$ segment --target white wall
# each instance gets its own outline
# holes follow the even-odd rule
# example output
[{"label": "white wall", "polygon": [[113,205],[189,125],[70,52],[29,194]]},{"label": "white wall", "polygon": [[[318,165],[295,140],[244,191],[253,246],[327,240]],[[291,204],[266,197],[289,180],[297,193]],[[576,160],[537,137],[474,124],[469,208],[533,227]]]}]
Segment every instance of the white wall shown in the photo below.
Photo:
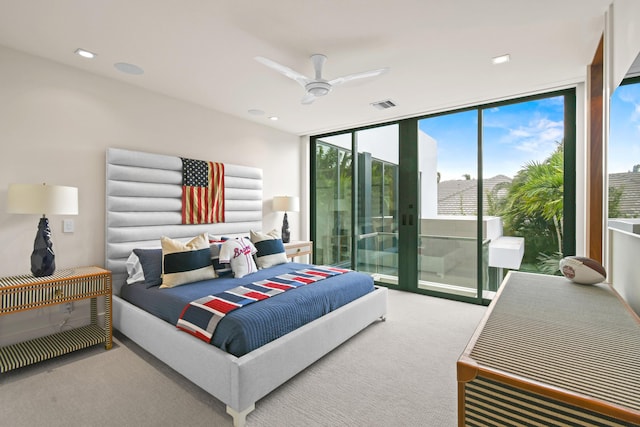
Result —
[{"label": "white wall", "polygon": [[[75,186],[79,188],[79,216],[49,216],[57,268],[85,265],[104,266],[105,151],[108,146],[258,167],[263,169],[264,182],[263,229],[281,228],[282,214],[271,211],[271,198],[278,194],[301,195],[305,188],[300,178],[303,169],[308,173],[301,154],[304,143],[299,137],[178,100],[74,69],[53,62],[0,47],[0,150],[0,276],[30,273],[30,259],[39,216],[6,214],[6,197],[9,183],[41,183]],[[85,324],[89,319],[88,303],[76,303],[74,312],[69,317],[56,306],[2,317],[0,325],[0,346],[58,331],[66,320],[65,328]],[[301,234],[300,219],[307,216],[308,203],[301,206],[301,212],[288,214],[293,240],[309,236]],[[62,221],[65,217],[75,220],[75,233],[62,233]]]},{"label": "white wall", "polygon": [[614,228],[608,227],[610,246],[608,264],[608,275],[607,280],[625,300],[636,313],[640,316],[640,277],[637,264],[638,256],[640,252],[640,235]]},{"label": "white wall", "polygon": [[619,85],[629,70],[640,51],[640,2],[637,0],[614,0],[609,10],[610,19],[612,19],[607,36],[611,38],[609,52],[605,52],[607,59],[610,63],[611,70],[609,83],[610,85],[610,94]]},{"label": "white wall", "polygon": [[[49,217],[58,268],[80,265],[104,265],[104,217],[105,151],[109,146],[259,167],[264,171],[264,228],[280,227],[282,215],[271,211],[271,197],[282,194],[301,195],[301,142],[299,137],[125,84],[73,69],[53,62],[0,47],[0,62],[2,66],[0,116],[0,242],[0,276],[28,273],[38,217],[29,215],[11,215],[6,213],[6,196],[9,183],[47,183],[79,187],[79,215],[74,217]],[[299,218],[307,212],[289,214],[293,240],[300,238]],[[72,234],[62,234],[63,218],[74,218],[76,231]]]}]

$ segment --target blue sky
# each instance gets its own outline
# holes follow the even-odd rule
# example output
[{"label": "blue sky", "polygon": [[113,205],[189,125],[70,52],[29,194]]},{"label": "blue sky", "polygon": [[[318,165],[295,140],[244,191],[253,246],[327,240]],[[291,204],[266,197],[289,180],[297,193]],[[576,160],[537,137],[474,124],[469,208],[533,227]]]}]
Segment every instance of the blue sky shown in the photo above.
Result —
[{"label": "blue sky", "polygon": [[[562,140],[564,131],[563,126],[563,97],[555,97],[492,108],[483,111],[483,129],[484,177],[488,178],[501,174],[512,177],[529,161],[542,162],[555,150],[556,144]],[[438,142],[438,170],[441,174],[441,180],[462,179],[464,174],[470,174],[472,178],[477,178],[477,111],[463,112],[425,119],[420,122],[420,129]]]},{"label": "blue sky", "polygon": [[[512,178],[527,161],[544,161],[553,151],[557,142],[563,139],[563,97],[555,97],[510,105],[484,110],[483,123],[484,177],[489,178],[501,173]],[[464,174],[470,174],[473,178],[477,178],[476,162],[477,120],[477,111],[469,111],[425,119],[420,122],[420,129],[435,139],[438,144],[438,168],[443,180],[462,179]],[[619,86],[611,98],[610,134],[608,166],[609,173],[630,171],[635,164],[640,164],[640,83]]]},{"label": "blue sky", "polygon": [[640,83],[635,83],[621,86],[616,89],[611,98],[611,111],[610,124],[608,173],[625,172],[631,171],[634,165],[640,164]]}]

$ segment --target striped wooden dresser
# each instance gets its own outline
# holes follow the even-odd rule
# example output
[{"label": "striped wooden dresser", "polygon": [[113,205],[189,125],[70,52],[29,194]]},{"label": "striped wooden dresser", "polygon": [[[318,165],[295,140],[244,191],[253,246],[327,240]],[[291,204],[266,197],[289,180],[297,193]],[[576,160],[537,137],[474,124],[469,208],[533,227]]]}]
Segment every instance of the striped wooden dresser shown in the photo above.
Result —
[{"label": "striped wooden dresser", "polygon": [[609,286],[602,284],[591,286],[576,285],[563,277],[510,272],[457,364],[459,426],[621,426],[640,425],[640,319]]},{"label": "striped wooden dresser", "polygon": [[[111,272],[98,267],[79,267],[77,268],[57,270],[52,276],[38,277],[27,275],[0,278],[0,321],[4,315],[82,300],[90,298],[90,324],[62,331],[46,336],[6,346],[0,348],[0,372],[4,372],[104,342],[106,350],[112,348],[112,322],[111,317],[112,279]],[[98,324],[97,297],[104,297],[104,327]]]}]

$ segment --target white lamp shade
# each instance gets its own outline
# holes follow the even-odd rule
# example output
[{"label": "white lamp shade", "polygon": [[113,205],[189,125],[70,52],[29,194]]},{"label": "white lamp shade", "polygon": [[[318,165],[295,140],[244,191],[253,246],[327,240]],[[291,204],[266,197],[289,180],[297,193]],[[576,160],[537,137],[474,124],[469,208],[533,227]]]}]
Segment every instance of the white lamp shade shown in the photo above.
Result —
[{"label": "white lamp shade", "polygon": [[276,211],[291,212],[295,212],[299,211],[300,204],[298,197],[288,196],[277,196],[273,198],[273,210]]},{"label": "white lamp shade", "polygon": [[8,191],[7,209],[7,213],[22,214],[63,215],[78,215],[78,189],[74,187],[40,184],[10,184]]}]

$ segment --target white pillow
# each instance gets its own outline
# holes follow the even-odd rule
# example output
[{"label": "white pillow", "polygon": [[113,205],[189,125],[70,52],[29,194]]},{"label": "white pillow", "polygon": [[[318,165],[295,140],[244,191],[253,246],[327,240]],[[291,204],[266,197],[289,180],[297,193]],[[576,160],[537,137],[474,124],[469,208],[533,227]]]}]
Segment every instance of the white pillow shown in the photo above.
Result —
[{"label": "white pillow", "polygon": [[250,237],[257,250],[256,259],[257,266],[261,269],[266,268],[280,264],[287,263],[288,261],[283,243],[277,230],[274,229],[268,233],[257,232],[252,230],[250,232]]},{"label": "white pillow", "polygon": [[229,239],[222,244],[219,254],[219,263],[229,263],[235,277],[240,278],[246,275],[257,271],[256,265],[253,259],[253,254],[256,254],[256,249],[249,239],[243,238],[238,239]]},{"label": "white pillow", "polygon": [[164,236],[161,238],[162,254],[162,283],[160,288],[170,288],[184,284],[203,280],[217,278],[212,264],[210,248],[207,233],[204,233],[185,243]]}]

